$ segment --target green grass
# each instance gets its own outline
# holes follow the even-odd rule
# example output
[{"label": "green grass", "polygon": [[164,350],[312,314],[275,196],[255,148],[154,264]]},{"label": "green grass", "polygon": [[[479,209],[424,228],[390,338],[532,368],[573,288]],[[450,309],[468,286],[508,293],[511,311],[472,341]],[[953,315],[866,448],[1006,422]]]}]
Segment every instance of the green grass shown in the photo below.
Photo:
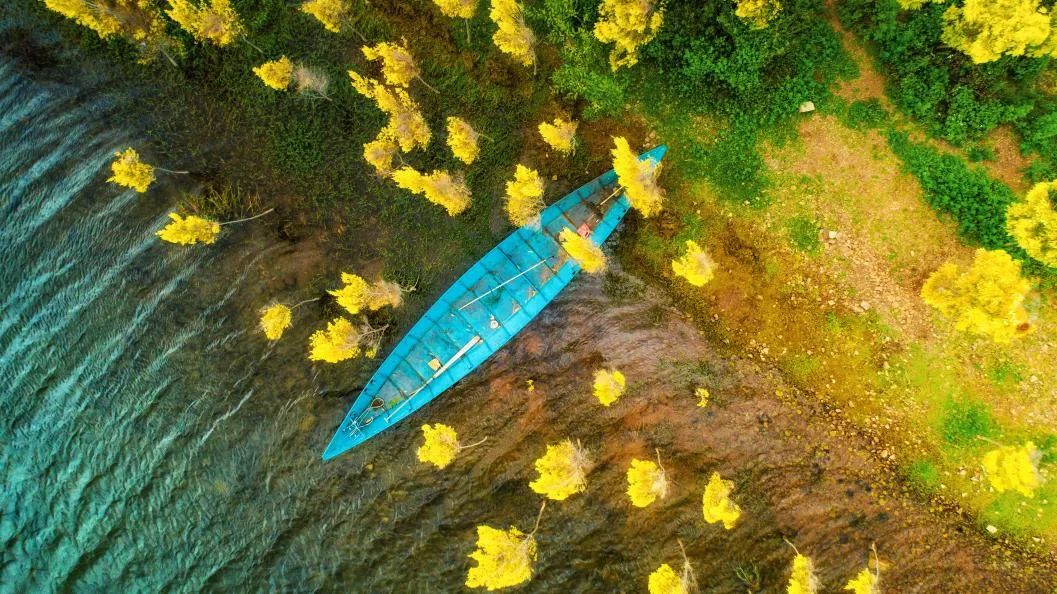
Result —
[{"label": "green grass", "polygon": [[990,438],[997,434],[998,428],[989,408],[985,403],[967,398],[948,400],[944,405],[940,423],[940,431],[945,442],[955,447],[972,447],[980,443],[979,437]]},{"label": "green grass", "polygon": [[846,124],[851,128],[860,130],[865,129],[880,128],[888,122],[890,118],[888,113],[879,100],[875,98],[864,100],[858,100],[851,103],[848,107],[845,119]]},{"label": "green grass", "polygon": [[786,228],[790,242],[792,246],[802,252],[813,255],[818,253],[821,243],[819,237],[821,227],[813,220],[803,216],[795,216],[787,221]]},{"label": "green grass", "polygon": [[930,492],[936,488],[940,482],[939,471],[937,467],[933,462],[923,459],[912,461],[907,467],[906,472],[907,478],[909,482],[913,487],[921,492],[926,493]]},{"label": "green grass", "polygon": [[1023,367],[1007,360],[1000,360],[992,364],[987,370],[987,377],[996,385],[1001,386],[1020,383],[1024,380],[1023,373]]}]

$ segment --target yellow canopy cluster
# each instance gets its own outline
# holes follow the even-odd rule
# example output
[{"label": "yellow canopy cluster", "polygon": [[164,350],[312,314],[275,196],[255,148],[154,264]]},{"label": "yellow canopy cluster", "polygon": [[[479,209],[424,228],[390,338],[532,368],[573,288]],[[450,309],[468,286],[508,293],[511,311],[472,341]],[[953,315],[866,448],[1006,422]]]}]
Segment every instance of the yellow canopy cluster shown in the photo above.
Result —
[{"label": "yellow canopy cluster", "polygon": [[47,8],[96,32],[100,38],[106,39],[115,36],[122,36],[148,49],[156,48],[169,39],[165,33],[165,23],[159,11],[150,0],[105,0],[99,1],[77,0],[44,0],[44,4]]},{"label": "yellow canopy cluster", "polygon": [[819,582],[814,573],[814,568],[811,559],[796,552],[792,565],[792,569],[789,581],[787,587],[787,594],[817,594],[819,587]]},{"label": "yellow canopy cluster", "polygon": [[533,565],[537,555],[536,543],[533,534],[527,535],[513,527],[506,531],[482,525],[477,527],[477,539],[476,550],[468,556],[477,563],[468,572],[466,586],[472,588],[483,588],[492,591],[517,585],[531,579]]},{"label": "yellow canopy cluster", "polygon": [[618,370],[612,370],[600,369],[595,372],[593,388],[595,396],[602,405],[607,407],[619,399],[624,392],[626,385],[626,380],[624,374]]},{"label": "yellow canopy cluster", "polygon": [[651,159],[641,160],[631,150],[627,140],[623,137],[614,137],[615,147],[612,151],[614,170],[617,176],[619,185],[624,188],[629,201],[644,217],[649,217],[657,213],[662,209],[664,196],[663,191],[657,184],[656,179],[659,167],[659,163]]},{"label": "yellow canopy cluster", "polygon": [[428,145],[431,138],[431,132],[417,104],[411,98],[405,89],[388,87],[373,79],[364,77],[353,71],[348,71],[353,87],[362,95],[375,101],[379,109],[389,117],[386,127],[379,133],[379,138],[390,140],[397,143],[403,152],[408,152],[417,147],[425,149]]},{"label": "yellow canopy cluster", "polygon": [[198,243],[213,244],[220,231],[219,223],[203,218],[191,215],[185,218],[176,213],[169,213],[171,222],[155,234],[164,241],[175,244],[190,245]]},{"label": "yellow canopy cluster", "polygon": [[552,123],[544,122],[540,123],[538,127],[539,133],[544,141],[550,146],[561,153],[567,155],[573,152],[575,145],[575,134],[579,123],[571,121],[566,121],[559,117],[554,119]]},{"label": "yellow canopy cluster", "polygon": [[628,491],[629,498],[634,506],[643,508],[648,506],[658,499],[664,499],[668,493],[668,480],[665,472],[658,464],[650,460],[632,459],[627,473]]},{"label": "yellow canopy cluster", "polygon": [[309,345],[310,349],[309,356],[310,361],[321,361],[329,363],[336,363],[359,356],[363,353],[361,343],[364,334],[347,319],[338,317],[329,322],[325,330],[318,330],[310,336]]},{"label": "yellow canopy cluster", "polygon": [[222,47],[228,45],[233,42],[244,34],[244,29],[235,10],[231,5],[230,0],[201,0],[197,3],[191,0],[169,0],[170,8],[166,12],[170,17],[197,40],[206,42],[210,42]]},{"label": "yellow canopy cluster", "polygon": [[276,90],[285,91],[290,85],[293,75],[293,64],[288,57],[283,56],[277,60],[265,62],[252,70],[263,82],[267,86]]},{"label": "yellow canopy cluster", "polygon": [[546,453],[534,463],[539,477],[530,483],[532,490],[553,500],[563,500],[574,494],[582,492],[586,489],[586,476],[590,463],[584,449],[567,439],[555,445],[548,445]]},{"label": "yellow canopy cluster", "polygon": [[429,201],[445,208],[450,216],[454,216],[466,210],[471,202],[470,191],[461,173],[452,174],[446,171],[439,170],[424,174],[410,167],[404,167],[392,173],[392,178],[397,185],[414,193],[421,194]]},{"label": "yellow canopy cluster", "polygon": [[1028,442],[1021,446],[1001,446],[986,453],[983,458],[982,463],[989,482],[997,492],[1014,491],[1026,497],[1033,497],[1041,482],[1037,466],[1041,455],[1032,442]]},{"label": "yellow canopy cluster", "polygon": [[704,387],[699,387],[695,389],[694,395],[698,398],[697,407],[703,408],[709,405],[710,399],[710,393],[708,389]]},{"label": "yellow canopy cluster", "polygon": [[542,198],[544,191],[544,181],[537,171],[518,164],[516,167],[514,179],[506,183],[506,210],[509,221],[514,225],[520,227],[529,225],[537,221],[540,213],[545,207]]},{"label": "yellow canopy cluster", "polygon": [[327,292],[335,297],[338,304],[354,315],[366,310],[374,311],[387,306],[398,307],[402,304],[403,289],[396,283],[381,279],[373,283],[369,283],[359,275],[348,273],[341,273],[343,287]]},{"label": "yellow canopy cluster", "polygon": [[602,0],[599,10],[599,18],[594,29],[594,36],[603,43],[614,43],[614,47],[609,57],[611,68],[614,72],[622,66],[632,66],[638,62],[638,48],[652,40],[663,23],[663,11],[658,0]]},{"label": "yellow canopy cluster", "polygon": [[1038,57],[1057,56],[1057,33],[1052,25],[1050,12],[1042,6],[1039,0],[966,0],[962,6],[952,5],[944,14],[945,24],[941,40],[948,45],[965,53],[976,63],[994,62],[1005,55]]},{"label": "yellow canopy cluster", "polygon": [[393,160],[399,147],[395,141],[389,138],[380,136],[373,141],[364,144],[364,158],[381,176],[389,176],[392,172]]},{"label": "yellow canopy cluster", "polygon": [[112,175],[108,181],[133,189],[141,193],[145,192],[155,179],[155,167],[142,162],[137,152],[132,148],[128,148],[121,152],[115,152],[116,159],[111,163]]},{"label": "yellow canopy cluster", "polygon": [[879,579],[877,573],[873,572],[868,568],[863,568],[857,575],[846,584],[844,590],[853,592],[853,594],[880,594]]},{"label": "yellow canopy cluster", "polygon": [[566,228],[559,233],[559,239],[562,247],[580,266],[586,272],[592,274],[603,272],[607,266],[607,260],[600,247],[596,245],[589,239],[581,236],[573,230]]},{"label": "yellow canopy cluster", "polygon": [[732,529],[741,515],[741,508],[731,500],[730,495],[734,487],[733,482],[722,478],[718,472],[713,472],[706,486],[702,500],[703,515],[706,522],[711,523],[721,522],[726,529]]},{"label": "yellow canopy cluster", "polygon": [[675,572],[673,568],[667,564],[663,564],[650,574],[648,581],[648,590],[649,594],[689,594],[689,585],[685,575],[681,576]]},{"label": "yellow canopy cluster", "polygon": [[292,313],[290,308],[282,304],[277,303],[266,307],[261,310],[259,324],[267,339],[273,341],[279,340],[286,329],[290,327],[292,323]]},{"label": "yellow canopy cluster", "polygon": [[1023,200],[1011,204],[1006,211],[1006,226],[1009,233],[1030,256],[1048,266],[1057,268],[1057,181],[1038,183],[1028,192]]},{"label": "yellow canopy cluster", "polygon": [[339,33],[343,24],[347,18],[349,9],[345,0],[308,0],[301,5],[300,10],[305,13],[315,18],[323,25],[326,30],[336,33]]},{"label": "yellow canopy cluster", "polygon": [[763,29],[777,16],[781,9],[781,4],[779,0],[737,0],[735,15],[742,20],[749,24],[752,29]]},{"label": "yellow canopy cluster", "polygon": [[683,256],[671,262],[673,272],[678,276],[685,278],[691,285],[699,287],[705,285],[713,278],[716,265],[709,255],[699,247],[697,243],[691,240],[686,240],[687,251]]},{"label": "yellow canopy cluster", "polygon": [[525,66],[534,66],[536,62],[535,49],[536,39],[534,33],[526,24],[521,6],[514,0],[492,0],[489,15],[492,21],[497,25],[498,29],[493,35],[493,41],[500,50],[510,55],[517,61]]},{"label": "yellow canopy cluster", "polygon": [[459,449],[458,435],[452,427],[438,423],[431,426],[427,423],[421,427],[425,441],[417,451],[417,456],[420,461],[435,465],[439,470],[448,466],[454,459]]},{"label": "yellow canopy cluster", "polygon": [[415,79],[419,77],[420,71],[407,48],[400,44],[385,42],[381,42],[373,46],[362,46],[362,52],[368,60],[375,61],[380,60],[382,64],[382,77],[389,86],[406,87]]},{"label": "yellow canopy cluster", "polygon": [[446,121],[447,129],[447,143],[455,157],[467,165],[472,164],[476,159],[479,153],[479,135],[463,118],[453,117],[448,117]]},{"label": "yellow canopy cluster", "polygon": [[1023,304],[1026,296],[1031,288],[1031,283],[1020,276],[1021,266],[1004,251],[977,249],[973,263],[968,270],[961,272],[957,264],[946,262],[928,278],[921,292],[924,301],[955,321],[956,329],[990,337],[996,342],[1004,343],[1033,331]]},{"label": "yellow canopy cluster", "polygon": [[476,10],[478,0],[434,0],[434,2],[445,16],[456,18],[462,18],[467,19],[471,18]]}]

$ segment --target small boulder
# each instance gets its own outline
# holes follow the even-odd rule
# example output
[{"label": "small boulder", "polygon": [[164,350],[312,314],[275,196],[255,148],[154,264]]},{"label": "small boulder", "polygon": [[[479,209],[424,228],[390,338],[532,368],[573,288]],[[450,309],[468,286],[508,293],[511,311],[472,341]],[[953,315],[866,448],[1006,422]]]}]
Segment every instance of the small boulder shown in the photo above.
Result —
[{"label": "small boulder", "polygon": [[806,101],[801,103],[799,107],[799,113],[809,113],[815,111],[816,108],[814,103],[811,101]]}]

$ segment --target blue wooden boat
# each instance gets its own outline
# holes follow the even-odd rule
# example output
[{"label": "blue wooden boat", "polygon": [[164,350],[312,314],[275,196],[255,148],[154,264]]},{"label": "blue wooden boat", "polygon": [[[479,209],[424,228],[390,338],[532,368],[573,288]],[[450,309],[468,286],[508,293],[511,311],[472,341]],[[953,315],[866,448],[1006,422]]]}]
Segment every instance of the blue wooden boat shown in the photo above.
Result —
[{"label": "blue wooden boat", "polygon": [[[541,214],[538,228],[522,227],[513,232],[456,280],[413,326],[388,355],[357,398],[322,456],[327,461],[367,440],[411,415],[480,365],[536,317],[578,274],[580,266],[564,252],[557,239],[561,229],[571,229],[601,245],[611,234],[631,206],[623,193],[617,196],[616,176],[612,169],[546,208]],[[661,160],[667,149],[663,144],[641,155],[639,159]]]}]

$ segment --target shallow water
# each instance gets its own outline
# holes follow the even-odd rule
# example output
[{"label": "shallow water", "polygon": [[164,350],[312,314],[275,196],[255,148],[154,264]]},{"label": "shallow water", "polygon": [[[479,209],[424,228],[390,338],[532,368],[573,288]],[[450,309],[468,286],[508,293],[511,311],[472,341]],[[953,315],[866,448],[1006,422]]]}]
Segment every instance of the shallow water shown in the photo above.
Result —
[{"label": "shallow water", "polygon": [[[582,278],[503,352],[409,422],[327,465],[318,458],[354,394],[363,371],[352,365],[348,376],[315,370],[304,359],[304,338],[323,314],[308,307],[298,312],[297,327],[277,345],[267,345],[252,328],[255,308],[268,296],[261,287],[295,247],[234,230],[212,247],[182,248],[160,244],[153,236],[174,200],[164,185],[142,197],[104,183],[112,150],[137,141],[122,129],[120,99],[39,85],[0,65],[0,424],[0,591],[277,591],[444,592],[461,590],[477,524],[530,528],[541,500],[526,486],[545,445],[567,437],[581,440],[596,460],[587,493],[547,507],[540,530],[537,574],[524,592],[641,592],[656,565],[679,562],[677,538],[685,544],[703,592],[742,592],[734,567],[758,567],[764,592],[782,591],[792,553],[783,536],[814,557],[827,592],[836,590],[863,565],[871,541],[890,565],[884,576],[890,592],[1052,592],[1055,576],[1016,555],[995,554],[983,538],[954,519],[930,516],[923,505],[897,493],[880,497],[873,483],[881,468],[859,436],[829,437],[832,425],[811,401],[780,402],[781,380],[748,361],[723,356],[660,298],[620,271],[606,281]],[[623,475],[631,456],[652,457],[657,448],[676,485],[665,503],[642,511],[629,507]],[[429,421],[453,424],[466,442],[490,438],[440,473],[415,461],[419,424]],[[744,520],[730,532],[700,520],[701,485],[713,469],[736,480]],[[600,408],[590,395],[591,372],[603,364],[622,368],[632,384],[628,396],[609,409]],[[690,392],[698,384],[709,387],[716,403],[700,410]],[[424,311],[431,296],[422,295],[407,305]]]}]

